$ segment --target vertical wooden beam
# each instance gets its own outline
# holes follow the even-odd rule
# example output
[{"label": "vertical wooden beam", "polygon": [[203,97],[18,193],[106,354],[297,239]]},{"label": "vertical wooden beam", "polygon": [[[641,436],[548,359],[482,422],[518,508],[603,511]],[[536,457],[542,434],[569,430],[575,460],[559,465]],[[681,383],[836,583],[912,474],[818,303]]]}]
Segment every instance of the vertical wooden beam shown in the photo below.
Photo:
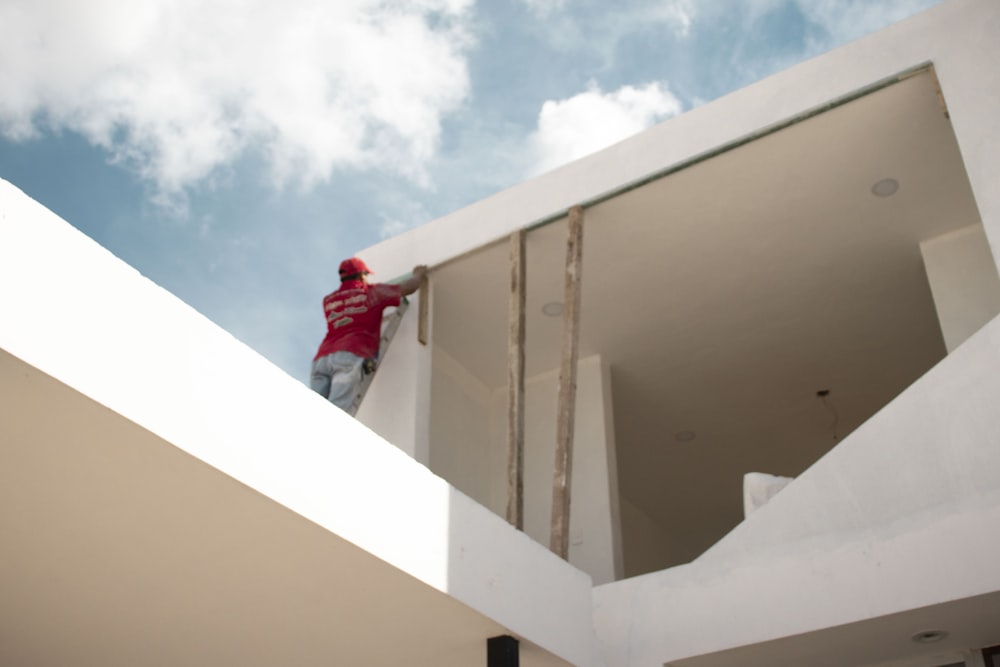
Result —
[{"label": "vertical wooden beam", "polygon": [[419,300],[418,323],[418,342],[422,345],[427,345],[428,339],[429,277],[426,274],[420,284],[418,296]]},{"label": "vertical wooden beam", "polygon": [[574,434],[576,387],[579,331],[580,290],[582,262],[583,222],[583,207],[574,205],[569,211],[563,319],[563,333],[557,416],[557,434],[552,503],[550,550],[568,561],[573,438]]},{"label": "vertical wooden beam", "polygon": [[526,232],[522,229],[512,234],[510,244],[510,271],[508,369],[508,418],[507,422],[508,452],[507,499],[506,519],[519,530],[523,530],[524,409],[525,369],[525,317],[526,283]]}]

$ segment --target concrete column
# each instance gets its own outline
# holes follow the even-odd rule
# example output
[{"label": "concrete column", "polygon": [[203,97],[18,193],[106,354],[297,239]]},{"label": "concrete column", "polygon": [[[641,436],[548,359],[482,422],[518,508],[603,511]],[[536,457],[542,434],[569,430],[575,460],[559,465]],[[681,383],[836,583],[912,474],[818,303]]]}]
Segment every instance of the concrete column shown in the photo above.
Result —
[{"label": "concrete column", "polygon": [[995,259],[992,254],[982,225],[972,225],[921,243],[921,250],[947,351],[950,353],[1000,312],[1000,280]]}]

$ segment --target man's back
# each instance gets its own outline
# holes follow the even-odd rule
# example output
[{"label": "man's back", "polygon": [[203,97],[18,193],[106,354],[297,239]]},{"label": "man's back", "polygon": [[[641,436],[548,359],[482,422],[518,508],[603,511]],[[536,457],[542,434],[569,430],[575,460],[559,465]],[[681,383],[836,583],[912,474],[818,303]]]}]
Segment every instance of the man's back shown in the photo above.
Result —
[{"label": "man's back", "polygon": [[350,280],[342,283],[341,288],[323,298],[323,308],[328,324],[328,330],[315,358],[339,351],[347,351],[363,358],[377,357],[383,309],[400,304],[401,292],[399,285],[379,284],[368,284],[360,280]]}]

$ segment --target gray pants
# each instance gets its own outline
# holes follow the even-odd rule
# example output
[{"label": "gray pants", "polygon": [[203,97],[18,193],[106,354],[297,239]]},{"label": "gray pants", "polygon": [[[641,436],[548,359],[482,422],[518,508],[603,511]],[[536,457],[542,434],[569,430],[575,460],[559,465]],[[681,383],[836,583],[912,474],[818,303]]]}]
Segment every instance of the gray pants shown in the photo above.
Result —
[{"label": "gray pants", "polygon": [[310,383],[311,388],[345,411],[349,409],[357,394],[363,377],[363,367],[364,359],[348,351],[339,351],[312,361]]}]

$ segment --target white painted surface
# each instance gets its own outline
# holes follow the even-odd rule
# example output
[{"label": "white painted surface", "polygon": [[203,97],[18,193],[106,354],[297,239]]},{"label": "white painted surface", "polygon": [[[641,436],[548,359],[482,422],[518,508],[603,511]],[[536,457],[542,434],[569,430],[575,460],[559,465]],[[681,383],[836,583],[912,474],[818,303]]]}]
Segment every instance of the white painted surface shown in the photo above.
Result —
[{"label": "white painted surface", "polygon": [[426,416],[428,412],[424,399],[430,392],[430,348],[419,343],[417,339],[419,303],[419,292],[408,297],[412,304],[401,321],[399,328],[356,416],[358,420],[426,466],[429,460]]},{"label": "white painted surface", "polygon": [[921,251],[947,350],[951,352],[1000,312],[1000,281],[995,260],[991,253],[983,228],[977,224],[921,243]]},{"label": "white painted surface", "polygon": [[595,588],[595,621],[607,664],[639,666],[668,662],[1000,590],[1000,535],[984,528],[1000,522],[1000,449],[996,445],[1000,423],[995,397],[1000,396],[1000,322],[997,318],[973,337],[692,564]]},{"label": "white painted surface", "polygon": [[[620,539],[615,537],[619,530],[616,500],[612,500],[612,494],[617,492],[617,481],[612,478],[609,456],[614,453],[614,437],[610,429],[610,385],[600,356],[592,356],[578,362],[570,512],[570,563],[588,573],[597,584],[616,580],[622,576]],[[525,532],[543,545],[549,545],[558,394],[558,370],[528,378],[525,391],[525,475],[524,482]],[[493,396],[492,451],[504,453],[506,446],[506,390],[496,390]],[[505,457],[499,472],[501,481],[505,479]]]},{"label": "white painted surface", "polygon": [[506,462],[505,447],[493,451],[490,421],[491,390],[469,373],[444,351],[438,348],[433,351],[433,376],[431,398],[431,432],[430,467],[437,474],[500,516],[505,516],[506,502]]},{"label": "white painted surface", "polygon": [[[506,389],[489,389],[441,350],[435,350],[435,375],[433,385],[431,469],[499,515],[504,517],[507,499]],[[570,562],[601,584],[623,577],[617,497],[617,482],[614,466],[614,440],[608,370],[597,356],[579,362],[571,508]],[[526,380],[524,486],[525,532],[541,545],[548,546],[554,461],[558,372],[553,370]]]},{"label": "white painted surface", "polygon": [[[412,458],[330,404],[13,187],[0,180],[0,347],[271,499],[507,627],[516,634],[577,665],[590,665],[589,579],[444,482]],[[430,376],[417,372],[417,382]]]},{"label": "white painted surface", "polygon": [[682,164],[841,99],[856,94],[860,89],[925,63],[934,64],[988,240],[994,248],[1000,247],[1000,139],[1000,71],[984,64],[1000,61],[1000,4],[992,0],[950,0],[928,12],[795,67],[670,120],[606,150],[498,194],[364,251],[366,259],[402,273],[416,258],[434,264],[449,261],[509,233],[657,172]]},{"label": "white painted surface", "polygon": [[[601,587],[595,590],[595,617],[608,665],[649,665],[696,656],[991,591],[1000,589],[996,536],[982,534],[1000,518],[997,398],[1000,393],[1000,324],[994,319],[904,394],[693,564]],[[833,91],[930,59],[935,64],[990,243],[997,249],[1000,225],[1000,74],[987,64],[1000,58],[996,36],[1000,31],[1000,3],[983,0],[958,0],[787,72],[719,102],[720,107],[742,97],[755,109],[782,108],[780,90]]]},{"label": "white painted surface", "polygon": [[744,475],[743,485],[744,507],[744,515],[748,516],[765,505],[779,492],[792,481],[791,477],[752,472]]},{"label": "white painted surface", "polygon": [[623,563],[625,576],[633,576],[637,573],[645,573],[662,569],[661,563],[677,560],[672,557],[671,540],[661,526],[655,522],[623,495],[620,499],[620,509],[622,536]]},{"label": "white painted surface", "polygon": [[[0,345],[18,356],[296,511],[578,664],[590,662],[586,576],[566,566],[361,425],[335,411],[319,398],[4,183],[0,183],[0,282],[4,323]],[[947,359],[694,564],[597,588],[594,611],[607,665],[650,665],[1000,589],[996,537],[982,528],[1000,522],[996,398],[1000,393],[1000,327],[995,320],[953,351]],[[541,218],[804,112],[925,61],[934,62],[990,245],[1000,247],[1000,71],[988,64],[1000,61],[1000,4],[992,0],[950,0],[934,10],[697,109],[607,150],[367,250],[363,255],[388,275],[405,273],[415,261],[439,263]],[[381,417],[371,423],[419,460],[428,460],[424,402],[430,395],[430,359],[405,338],[389,355],[397,355],[364,406]]]},{"label": "white painted surface", "polygon": [[[1000,589],[995,535],[984,536],[982,528],[1000,521],[996,401],[1000,394],[997,340],[1000,334],[996,320],[956,348],[943,362],[695,563],[595,589],[595,617],[607,665],[653,665]],[[403,268],[402,249],[433,263],[446,261],[572,206],[805,113],[897,73],[931,61],[935,68],[995,262],[1000,236],[1000,69],[990,65],[1000,60],[1000,4],[993,0],[949,0],[936,8],[680,116],[624,142],[367,250],[366,259]],[[981,545],[986,538],[988,545],[956,550],[953,545]]]},{"label": "white painted surface", "polygon": [[995,260],[1000,250],[1000,159],[1000,112],[1000,70],[990,64],[1000,61],[1000,42],[995,38],[1000,32],[1000,4],[993,0],[951,0],[932,10],[900,25],[902,34],[888,47],[905,53],[926,51],[924,58],[933,60],[983,223]]}]

